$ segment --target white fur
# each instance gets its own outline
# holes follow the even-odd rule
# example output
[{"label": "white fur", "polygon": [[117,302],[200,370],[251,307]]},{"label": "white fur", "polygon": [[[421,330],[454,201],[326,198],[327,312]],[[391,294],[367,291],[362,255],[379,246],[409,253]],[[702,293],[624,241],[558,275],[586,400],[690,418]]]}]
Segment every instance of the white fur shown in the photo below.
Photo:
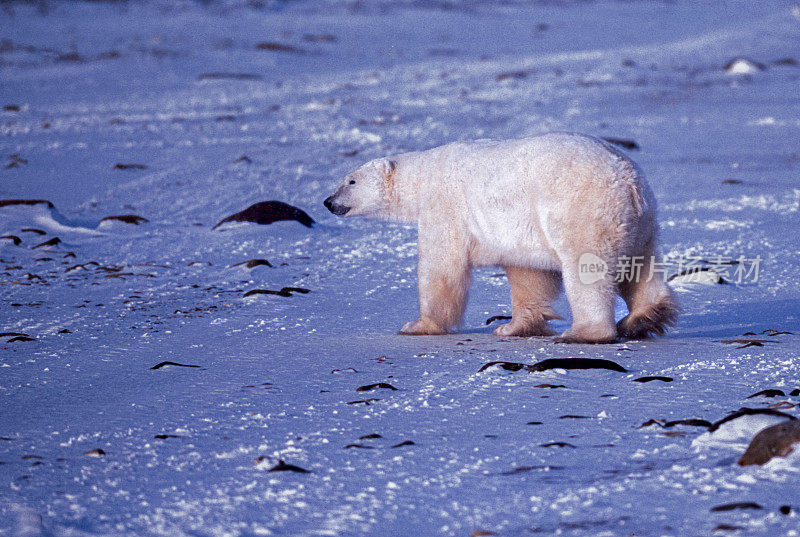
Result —
[{"label": "white fur", "polygon": [[641,173],[630,159],[602,140],[574,133],[551,133],[519,140],[459,142],[432,149],[371,161],[348,176],[329,200],[350,210],[346,215],[378,216],[418,225],[419,233],[419,264],[420,318],[404,326],[402,333],[445,333],[461,320],[472,266],[497,265],[507,268],[512,289],[513,322],[498,328],[499,335],[547,335],[546,320],[554,316],[548,305],[559,291],[559,271],[573,312],[573,327],[562,335],[564,341],[607,341],[615,339],[613,308],[616,293],[622,293],[631,310],[626,331],[632,334],[640,316],[649,314],[655,302],[667,300],[671,312],[671,294],[658,275],[652,282],[616,287],[613,273],[589,286],[578,281],[577,262],[582,253],[591,252],[615,269],[621,256],[655,254],[655,200]]}]

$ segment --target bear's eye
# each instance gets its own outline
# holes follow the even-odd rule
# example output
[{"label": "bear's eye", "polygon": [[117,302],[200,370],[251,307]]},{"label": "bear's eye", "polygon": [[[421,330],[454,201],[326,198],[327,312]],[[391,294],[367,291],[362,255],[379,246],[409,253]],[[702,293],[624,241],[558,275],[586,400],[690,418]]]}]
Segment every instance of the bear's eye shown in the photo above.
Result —
[{"label": "bear's eye", "polygon": [[349,183],[351,185],[355,184],[357,182],[354,180],[350,180]]}]

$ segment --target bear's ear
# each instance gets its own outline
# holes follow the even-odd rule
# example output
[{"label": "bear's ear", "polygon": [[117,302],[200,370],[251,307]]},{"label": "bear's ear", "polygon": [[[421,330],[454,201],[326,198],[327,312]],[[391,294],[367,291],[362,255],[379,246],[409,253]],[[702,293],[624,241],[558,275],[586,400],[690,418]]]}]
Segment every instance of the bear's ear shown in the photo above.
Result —
[{"label": "bear's ear", "polygon": [[386,159],[382,161],[381,166],[383,172],[386,177],[390,176],[395,171],[396,167],[396,163],[394,160]]},{"label": "bear's ear", "polygon": [[384,159],[381,163],[380,167],[383,174],[383,188],[387,196],[392,197],[395,187],[395,181],[394,172],[396,168],[396,162],[389,159]]}]

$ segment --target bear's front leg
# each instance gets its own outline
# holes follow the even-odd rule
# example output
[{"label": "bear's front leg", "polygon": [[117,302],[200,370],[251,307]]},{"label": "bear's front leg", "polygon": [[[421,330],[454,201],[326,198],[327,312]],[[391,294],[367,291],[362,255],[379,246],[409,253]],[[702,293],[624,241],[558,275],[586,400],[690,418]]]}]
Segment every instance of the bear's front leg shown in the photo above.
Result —
[{"label": "bear's front leg", "polygon": [[420,316],[417,320],[406,323],[399,333],[406,335],[435,335],[447,333],[460,322],[465,308],[470,279],[470,270],[467,247],[452,230],[438,231],[428,226],[420,225],[418,247],[418,285],[420,308]]}]

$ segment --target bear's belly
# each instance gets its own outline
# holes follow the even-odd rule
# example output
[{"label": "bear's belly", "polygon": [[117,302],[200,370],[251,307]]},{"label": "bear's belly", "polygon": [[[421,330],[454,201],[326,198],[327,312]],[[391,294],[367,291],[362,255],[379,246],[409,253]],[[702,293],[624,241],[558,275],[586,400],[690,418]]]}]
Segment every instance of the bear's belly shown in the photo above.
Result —
[{"label": "bear's belly", "polygon": [[561,271],[561,264],[553,253],[542,248],[519,247],[499,248],[495,245],[484,245],[478,244],[473,249],[470,256],[470,265],[475,266],[513,266],[548,270]]},{"label": "bear's belly", "polygon": [[560,264],[554,252],[546,240],[538,224],[538,219],[531,211],[521,215],[519,211],[504,211],[495,205],[491,210],[473,211],[467,225],[471,240],[470,262],[474,266],[498,265],[505,266],[517,266],[553,270],[560,270]]}]

